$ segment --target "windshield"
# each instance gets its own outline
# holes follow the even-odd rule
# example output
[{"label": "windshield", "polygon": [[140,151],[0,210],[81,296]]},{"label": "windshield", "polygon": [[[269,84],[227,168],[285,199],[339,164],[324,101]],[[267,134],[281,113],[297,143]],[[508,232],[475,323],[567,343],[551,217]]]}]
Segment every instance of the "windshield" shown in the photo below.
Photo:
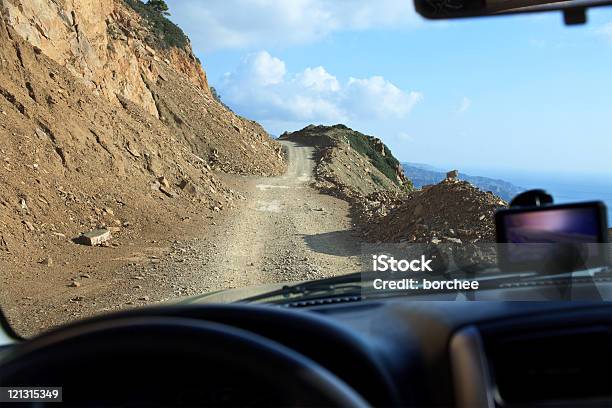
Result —
[{"label": "windshield", "polygon": [[[612,128],[612,11],[605,7],[590,10],[588,25],[566,28],[558,12],[445,22],[423,21],[409,1],[243,1],[113,0],[76,7],[70,2],[4,0],[0,25],[0,270],[2,310],[19,333],[30,336],[63,323],[104,312],[162,302],[174,302],[235,288],[240,291],[217,293],[217,301],[245,299],[293,282],[308,282],[372,269],[373,257],[395,250],[379,246],[420,244],[408,269],[426,273],[432,245],[484,245],[496,242],[495,213],[522,191],[542,187],[559,203],[600,200],[612,206]],[[503,275],[486,251],[471,247],[462,264],[487,270],[487,277]],[[457,268],[446,268],[449,280]]]}]

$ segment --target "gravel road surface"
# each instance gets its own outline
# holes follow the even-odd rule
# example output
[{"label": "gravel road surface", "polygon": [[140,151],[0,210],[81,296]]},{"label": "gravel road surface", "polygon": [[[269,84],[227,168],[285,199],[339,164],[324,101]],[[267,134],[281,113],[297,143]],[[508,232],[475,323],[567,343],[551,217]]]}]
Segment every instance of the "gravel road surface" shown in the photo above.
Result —
[{"label": "gravel road surface", "polygon": [[184,253],[183,262],[171,267],[178,267],[191,277],[193,286],[201,291],[215,290],[278,282],[312,279],[359,271],[360,241],[354,235],[348,215],[348,204],[344,201],[320,193],[310,186],[314,167],[314,148],[297,145],[292,142],[284,142],[289,164],[287,174],[278,177],[253,179],[247,184],[246,199],[237,209],[214,228],[209,235],[183,246],[175,246],[173,254]]}]

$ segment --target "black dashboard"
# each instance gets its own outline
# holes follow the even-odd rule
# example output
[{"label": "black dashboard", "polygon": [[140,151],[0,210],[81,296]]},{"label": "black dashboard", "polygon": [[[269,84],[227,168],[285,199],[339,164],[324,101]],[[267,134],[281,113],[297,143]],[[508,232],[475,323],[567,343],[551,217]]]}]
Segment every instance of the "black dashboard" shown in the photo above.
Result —
[{"label": "black dashboard", "polygon": [[381,303],[364,304],[357,307],[321,307],[314,310],[340,322],[358,333],[385,366],[400,399],[400,406],[453,406],[457,407],[496,406],[515,407],[530,406],[612,406],[612,305],[607,303],[571,302],[412,302],[400,299]]},{"label": "black dashboard", "polygon": [[[533,407],[537,406],[612,407],[612,304],[605,302],[499,302],[413,301],[407,298],[377,300],[294,309],[273,306],[244,304],[218,305],[157,306],[103,316],[70,326],[76,327],[115,321],[130,317],[172,316],[222,324],[256,334],[315,362],[336,376],[373,406],[448,407]],[[0,356],[0,371],[3,363],[29,345],[25,344],[5,347]],[[204,367],[189,367],[201,372],[206,371]],[[60,329],[53,334],[59,337],[65,329]],[[265,365],[258,369],[265,372]]]}]

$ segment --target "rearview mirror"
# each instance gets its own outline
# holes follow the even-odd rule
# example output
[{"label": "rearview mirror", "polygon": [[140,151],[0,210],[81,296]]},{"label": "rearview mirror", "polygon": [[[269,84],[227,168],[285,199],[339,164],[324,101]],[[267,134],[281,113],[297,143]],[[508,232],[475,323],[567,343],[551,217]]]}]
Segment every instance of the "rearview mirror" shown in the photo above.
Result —
[{"label": "rearview mirror", "polygon": [[584,24],[586,20],[586,8],[602,6],[612,4],[612,0],[414,0],[415,8],[420,15],[428,19],[448,19],[481,16],[486,16],[548,11],[563,11],[565,24]]}]

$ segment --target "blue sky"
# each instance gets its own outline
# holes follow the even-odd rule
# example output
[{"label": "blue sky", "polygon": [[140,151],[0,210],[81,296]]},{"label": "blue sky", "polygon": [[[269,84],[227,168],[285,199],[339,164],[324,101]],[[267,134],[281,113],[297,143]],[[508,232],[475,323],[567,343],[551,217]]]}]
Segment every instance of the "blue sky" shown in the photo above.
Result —
[{"label": "blue sky", "polygon": [[587,26],[565,27],[558,13],[445,22],[428,22],[416,16],[409,0],[285,0],[281,1],[259,0],[174,0],[168,1],[173,18],[192,39],[194,50],[203,63],[211,85],[217,88],[224,101],[238,113],[260,122],[273,136],[312,124],[344,123],[355,129],[382,138],[401,161],[424,162],[488,176],[512,171],[612,176],[612,8],[591,10]]}]

